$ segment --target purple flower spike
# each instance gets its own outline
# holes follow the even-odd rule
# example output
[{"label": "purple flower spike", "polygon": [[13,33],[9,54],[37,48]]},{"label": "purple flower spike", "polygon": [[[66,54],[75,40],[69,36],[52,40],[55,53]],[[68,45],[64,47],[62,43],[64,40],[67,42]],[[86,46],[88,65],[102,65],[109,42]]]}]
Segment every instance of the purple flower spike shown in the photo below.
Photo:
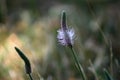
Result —
[{"label": "purple flower spike", "polygon": [[73,28],[71,29],[67,27],[66,22],[66,15],[65,11],[62,12],[61,21],[61,29],[60,29],[56,32],[58,32],[57,39],[58,37],[58,43],[59,41],[61,45],[72,47],[72,46],[74,43],[75,33]]}]

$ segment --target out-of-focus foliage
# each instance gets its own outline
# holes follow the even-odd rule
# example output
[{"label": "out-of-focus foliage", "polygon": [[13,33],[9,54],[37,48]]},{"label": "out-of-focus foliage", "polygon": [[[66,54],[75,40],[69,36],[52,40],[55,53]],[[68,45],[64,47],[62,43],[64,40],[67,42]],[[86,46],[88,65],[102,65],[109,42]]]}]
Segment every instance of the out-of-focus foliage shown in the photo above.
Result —
[{"label": "out-of-focus foliage", "polygon": [[[69,27],[73,27],[76,32],[76,37],[74,47],[79,55],[80,61],[82,65],[89,80],[93,80],[98,78],[100,80],[105,80],[103,73],[103,68],[107,69],[113,77],[114,79],[119,80],[120,78],[119,76],[120,74],[119,70],[120,68],[120,39],[120,2],[119,0],[49,0],[11,0],[0,0],[0,80],[27,80],[28,78],[25,73],[24,68],[24,64],[16,53],[14,49],[15,46],[19,47],[29,58],[31,63],[33,79],[38,80],[39,78],[47,80],[73,80],[82,79],[78,72],[74,67],[74,64],[68,48],[60,45],[59,44],[56,38],[58,28],[60,27],[60,14],[62,10],[65,10],[67,14],[67,23]],[[111,54],[113,55],[111,58]],[[112,50],[109,49],[112,48]]]}]

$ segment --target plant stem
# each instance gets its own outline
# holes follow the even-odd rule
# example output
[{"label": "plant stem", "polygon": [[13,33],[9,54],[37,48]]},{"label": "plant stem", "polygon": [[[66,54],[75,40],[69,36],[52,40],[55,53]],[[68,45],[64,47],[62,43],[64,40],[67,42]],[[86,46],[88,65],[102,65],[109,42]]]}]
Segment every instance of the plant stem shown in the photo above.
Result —
[{"label": "plant stem", "polygon": [[81,65],[75,52],[73,48],[72,47],[68,47],[71,49],[73,57],[75,61],[75,65],[76,65],[83,79],[83,80],[87,80],[83,69]]},{"label": "plant stem", "polygon": [[95,69],[90,59],[89,61],[91,68],[91,70],[93,73],[95,77],[95,80],[99,80]]},{"label": "plant stem", "polygon": [[110,39],[110,70],[112,77],[113,75],[113,54],[112,47],[112,43]]},{"label": "plant stem", "polygon": [[33,75],[29,74],[28,73],[30,80],[33,80],[32,76]]}]

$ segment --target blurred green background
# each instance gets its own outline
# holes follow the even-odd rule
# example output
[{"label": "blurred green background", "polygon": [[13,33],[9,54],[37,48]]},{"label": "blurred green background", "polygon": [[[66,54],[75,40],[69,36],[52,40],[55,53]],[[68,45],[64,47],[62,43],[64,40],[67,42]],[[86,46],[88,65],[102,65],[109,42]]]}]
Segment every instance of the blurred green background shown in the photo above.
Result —
[{"label": "blurred green background", "polygon": [[76,35],[74,47],[79,56],[78,56],[80,61],[87,76],[88,80],[104,80],[103,69],[106,68],[110,73],[114,79],[119,80],[120,78],[120,41],[120,0],[0,0],[0,80],[29,80],[28,76],[25,74],[24,63],[14,49],[15,45],[16,46],[21,49],[30,60],[32,67],[32,73],[34,80],[82,80],[80,75],[74,65],[73,59],[68,48],[59,44],[56,37],[57,35],[57,31],[60,27],[60,15],[62,10],[65,10],[67,15],[67,22],[68,26],[75,29]]}]

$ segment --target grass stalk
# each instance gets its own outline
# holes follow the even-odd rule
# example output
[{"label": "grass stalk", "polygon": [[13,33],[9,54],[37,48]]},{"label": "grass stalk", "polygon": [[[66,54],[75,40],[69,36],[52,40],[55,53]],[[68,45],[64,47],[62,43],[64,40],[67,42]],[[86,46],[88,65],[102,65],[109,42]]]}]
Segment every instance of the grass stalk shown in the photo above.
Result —
[{"label": "grass stalk", "polygon": [[75,51],[74,51],[73,47],[68,47],[71,49],[72,53],[76,66],[79,71],[81,75],[83,80],[87,80],[86,76],[81,64],[80,63],[77,56]]},{"label": "grass stalk", "polygon": [[30,79],[31,80],[33,80],[32,76],[33,75],[29,74],[28,75]]}]

